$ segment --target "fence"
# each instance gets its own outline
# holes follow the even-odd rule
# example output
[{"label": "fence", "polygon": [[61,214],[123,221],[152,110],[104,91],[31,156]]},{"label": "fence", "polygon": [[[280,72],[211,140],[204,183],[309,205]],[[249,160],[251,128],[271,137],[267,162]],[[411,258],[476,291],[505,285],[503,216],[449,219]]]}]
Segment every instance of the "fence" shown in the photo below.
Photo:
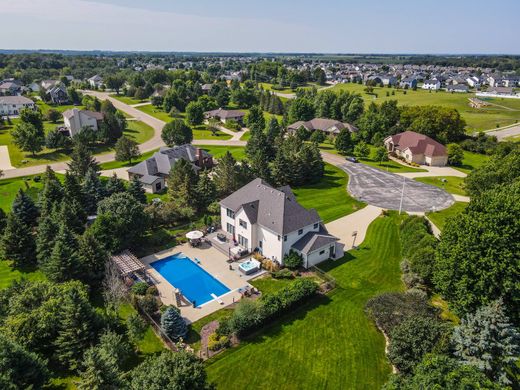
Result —
[{"label": "fence", "polygon": [[322,284],[327,290],[335,288],[337,284],[336,279],[326,272],[316,266],[312,266],[310,269],[320,276],[320,277],[326,282]]}]

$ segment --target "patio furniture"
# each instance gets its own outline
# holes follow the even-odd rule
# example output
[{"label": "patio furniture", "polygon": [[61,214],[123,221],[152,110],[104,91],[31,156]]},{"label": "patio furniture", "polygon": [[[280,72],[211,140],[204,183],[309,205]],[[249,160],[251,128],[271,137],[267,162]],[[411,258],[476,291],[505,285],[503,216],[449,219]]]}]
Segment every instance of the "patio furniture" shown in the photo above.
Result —
[{"label": "patio furniture", "polygon": [[191,231],[186,234],[186,238],[190,239],[191,240],[197,240],[201,239],[204,235],[203,232],[202,232],[198,230],[194,230],[196,231]]},{"label": "patio furniture", "polygon": [[217,235],[217,239],[222,242],[226,242],[227,240],[225,234],[221,233],[218,233]]}]

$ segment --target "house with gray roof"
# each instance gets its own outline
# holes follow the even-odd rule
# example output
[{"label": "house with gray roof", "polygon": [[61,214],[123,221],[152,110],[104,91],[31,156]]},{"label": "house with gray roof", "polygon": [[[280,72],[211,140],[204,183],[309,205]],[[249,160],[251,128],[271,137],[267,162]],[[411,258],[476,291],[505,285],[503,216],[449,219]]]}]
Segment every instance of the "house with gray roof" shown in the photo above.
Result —
[{"label": "house with gray roof", "polygon": [[315,118],[309,121],[298,121],[288,126],[287,129],[290,132],[294,132],[303,127],[309,131],[313,131],[318,130],[326,133],[335,135],[339,134],[342,129],[346,128],[352,133],[359,131],[354,125],[347,123],[343,123],[337,120],[330,119],[324,118]]},{"label": "house with gray roof", "polygon": [[328,233],[315,209],[307,209],[298,203],[294,194],[289,186],[274,188],[258,177],[221,201],[221,226],[223,231],[242,248],[250,252],[255,251],[259,252],[266,258],[276,261],[283,266],[283,258],[293,249],[303,257],[303,266],[307,268],[330,258],[341,257],[343,253],[343,245],[338,243],[338,239]]},{"label": "house with gray roof", "polygon": [[240,110],[228,110],[220,108],[218,109],[204,112],[204,118],[207,120],[211,119],[215,119],[225,123],[230,120],[234,120],[240,124],[242,124],[246,113]]},{"label": "house with gray roof", "polygon": [[178,160],[183,159],[190,162],[194,170],[198,173],[201,169],[213,167],[213,159],[211,155],[204,150],[196,147],[190,144],[185,144],[171,148],[163,147],[151,157],[128,169],[127,170],[130,180],[137,176],[143,185],[144,189],[148,192],[155,193],[163,190],[166,186],[166,181],[173,166]]},{"label": "house with gray roof", "polygon": [[19,115],[20,111],[25,108],[36,109],[35,103],[30,99],[26,97],[22,96],[0,96],[0,116],[15,116]]}]

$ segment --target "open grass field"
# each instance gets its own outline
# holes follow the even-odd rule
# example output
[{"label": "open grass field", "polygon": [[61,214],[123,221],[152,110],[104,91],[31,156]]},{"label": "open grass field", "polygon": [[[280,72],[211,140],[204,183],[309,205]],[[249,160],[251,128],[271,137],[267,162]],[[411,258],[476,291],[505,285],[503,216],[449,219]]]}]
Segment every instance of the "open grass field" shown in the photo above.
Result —
[{"label": "open grass field", "polygon": [[369,227],[366,238],[359,250],[350,251],[340,260],[326,262],[321,266],[337,280],[337,288],[332,292],[300,307],[246,340],[239,346],[224,353],[209,361],[207,369],[210,380],[216,383],[218,389],[241,389],[248,388],[271,389],[380,389],[391,371],[384,352],[385,344],[384,337],[364,314],[364,306],[369,298],[387,291],[397,291],[403,288],[400,279],[399,262],[401,258],[398,234],[398,217],[392,213],[392,217],[378,217]]},{"label": "open grass field", "polygon": [[142,100],[136,99],[132,97],[123,96],[123,95],[112,94],[109,96],[120,101],[123,103],[130,105],[138,104],[143,103],[149,102],[149,100],[147,99]]},{"label": "open grass field", "polygon": [[458,167],[454,167],[454,168],[467,174],[469,174],[473,170],[480,167],[490,159],[490,156],[485,155],[481,154],[464,151],[464,156],[462,166]]},{"label": "open grass field", "polygon": [[205,150],[209,153],[213,155],[214,158],[221,158],[228,150],[237,161],[239,161],[245,158],[245,148],[240,146],[230,146],[208,145],[199,145],[197,146]]},{"label": "open grass field", "polygon": [[462,195],[466,196],[466,192],[464,188],[464,178],[453,176],[438,176],[436,177],[429,177],[415,178],[415,180],[420,182],[438,187],[444,189],[448,192],[452,194]]},{"label": "open grass field", "polygon": [[352,213],[364,207],[364,203],[356,200],[347,193],[348,175],[340,169],[330,164],[325,164],[325,172],[324,176],[319,182],[299,187],[294,187],[293,190],[299,203],[306,208],[315,208],[325,224],[326,223]]},{"label": "open grass field", "polygon": [[[351,92],[359,93],[367,104],[373,102],[380,104],[387,100],[397,100],[400,105],[440,105],[457,109],[461,114],[467,123],[467,132],[472,133],[476,131],[482,131],[512,124],[520,120],[520,100],[497,98],[485,98],[492,105],[480,109],[472,108],[468,105],[468,98],[475,97],[475,93],[449,93],[445,91],[436,92],[419,89],[417,91],[409,90],[404,95],[404,90],[397,90],[390,88],[375,87],[374,92],[378,96],[368,95],[364,90],[366,86],[353,83],[347,83],[345,84],[338,84],[329,90],[334,91],[338,91],[345,90]],[[392,91],[395,91],[395,95],[392,95]],[[390,96],[386,96],[387,91]]]},{"label": "open grass field", "polygon": [[426,213],[427,216],[431,221],[434,224],[442,231],[446,223],[447,219],[463,211],[467,207],[468,203],[462,202],[455,202],[452,206],[446,209],[439,211]]}]

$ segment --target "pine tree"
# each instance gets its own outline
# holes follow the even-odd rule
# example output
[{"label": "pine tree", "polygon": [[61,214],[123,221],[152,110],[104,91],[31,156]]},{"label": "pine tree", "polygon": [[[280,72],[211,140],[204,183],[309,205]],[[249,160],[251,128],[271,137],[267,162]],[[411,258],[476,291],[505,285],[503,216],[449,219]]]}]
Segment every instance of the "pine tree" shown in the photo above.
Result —
[{"label": "pine tree", "polygon": [[82,188],[85,199],[85,210],[87,214],[91,215],[96,213],[97,207],[98,202],[104,198],[105,192],[102,184],[100,180],[97,172],[93,169],[89,169],[83,182]]},{"label": "pine tree", "polygon": [[63,282],[74,278],[80,273],[81,273],[79,257],[77,252],[78,248],[78,243],[77,239],[72,231],[65,223],[61,223],[59,229],[51,255],[42,265],[41,267],[43,271],[50,280],[56,282]]},{"label": "pine tree", "polygon": [[83,360],[81,364],[82,368],[80,375],[80,380],[77,386],[81,390],[114,390],[124,388],[122,380],[120,379],[121,373],[113,363],[111,360],[105,359],[96,347],[91,347],[85,352]]},{"label": "pine tree", "polygon": [[92,232],[88,230],[79,238],[78,255],[82,270],[81,279],[90,284],[100,283],[103,278],[105,269],[106,262],[108,261],[108,253]]},{"label": "pine tree", "polygon": [[350,152],[353,146],[350,132],[347,128],[343,128],[340,132],[336,137],[335,142],[335,146],[338,151],[343,154],[346,154]]},{"label": "pine tree", "polygon": [[39,211],[31,198],[20,188],[13,202],[12,207],[12,213],[16,214],[20,219],[23,223],[29,226],[35,226]]},{"label": "pine tree", "polygon": [[183,159],[179,159],[173,166],[168,179],[168,193],[171,200],[177,208],[185,208],[196,209],[197,205],[197,197],[195,191],[198,180],[197,174],[193,170],[191,163]]},{"label": "pine tree", "polygon": [[6,226],[7,220],[7,216],[4,210],[0,208],[0,236],[2,235]]},{"label": "pine tree", "polygon": [[240,181],[237,175],[237,162],[229,151],[228,151],[220,158],[219,163],[214,170],[214,180],[217,190],[218,194],[222,197],[226,196],[230,194],[238,189]]},{"label": "pine tree", "polygon": [[210,204],[216,200],[216,188],[215,184],[207,172],[202,172],[199,177],[195,192],[197,196],[198,210],[205,210]]},{"label": "pine tree", "polygon": [[70,200],[66,199],[62,202],[59,214],[59,221],[67,226],[72,231],[77,234],[82,234],[85,229],[86,220],[87,216],[82,207],[76,200],[72,199]]},{"label": "pine tree", "polygon": [[[129,186],[128,187],[128,193],[134,197],[135,200],[143,204],[146,204],[147,200],[144,189],[141,182],[137,176],[134,176],[130,182]],[[185,160],[180,160],[183,161]]]},{"label": "pine tree", "polygon": [[516,364],[520,351],[520,333],[510,321],[504,310],[502,301],[498,300],[479,309],[473,314],[469,314],[461,320],[461,324],[455,328],[453,335],[453,341],[455,345],[455,354],[463,363],[475,366],[482,371],[491,379],[505,386],[511,385],[518,370]]},{"label": "pine tree", "polygon": [[68,162],[69,170],[74,174],[81,178],[85,177],[85,176],[89,170],[99,171],[99,165],[95,159],[92,155],[90,150],[88,146],[81,142],[75,142],[73,150],[71,156],[71,160],[69,164]]},{"label": "pine tree", "polygon": [[6,226],[0,242],[0,247],[3,259],[12,261],[15,268],[35,265],[36,261],[35,250],[35,241],[30,226],[26,225],[16,214],[10,213],[8,216]]},{"label": "pine tree", "polygon": [[56,237],[56,233],[59,225],[55,221],[54,216],[50,215],[45,215],[40,218],[37,231],[36,242],[36,254],[38,262],[41,265],[48,261],[52,253],[54,246]]},{"label": "pine tree", "polygon": [[109,196],[115,193],[117,193],[124,192],[126,189],[123,181],[117,177],[118,176],[114,173],[109,179],[106,183],[106,188],[107,196]]},{"label": "pine tree", "polygon": [[180,311],[176,307],[170,306],[164,312],[161,317],[161,327],[168,337],[169,337],[173,340],[178,340],[185,337],[188,331],[186,323],[182,317],[181,318]]},{"label": "pine tree", "polygon": [[266,133],[268,142],[272,145],[274,145],[276,140],[283,131],[283,130],[278,121],[276,117],[272,116],[269,121],[266,128]]},{"label": "pine tree", "polygon": [[81,185],[78,177],[74,175],[67,171],[65,175],[63,186],[64,199],[73,200],[77,202],[83,207],[84,202],[84,198]]},{"label": "pine tree", "polygon": [[43,188],[39,195],[39,205],[42,215],[46,215],[52,213],[54,209],[61,201],[63,197],[63,190],[62,186],[60,182],[57,178],[54,171],[48,165],[43,179]]}]

